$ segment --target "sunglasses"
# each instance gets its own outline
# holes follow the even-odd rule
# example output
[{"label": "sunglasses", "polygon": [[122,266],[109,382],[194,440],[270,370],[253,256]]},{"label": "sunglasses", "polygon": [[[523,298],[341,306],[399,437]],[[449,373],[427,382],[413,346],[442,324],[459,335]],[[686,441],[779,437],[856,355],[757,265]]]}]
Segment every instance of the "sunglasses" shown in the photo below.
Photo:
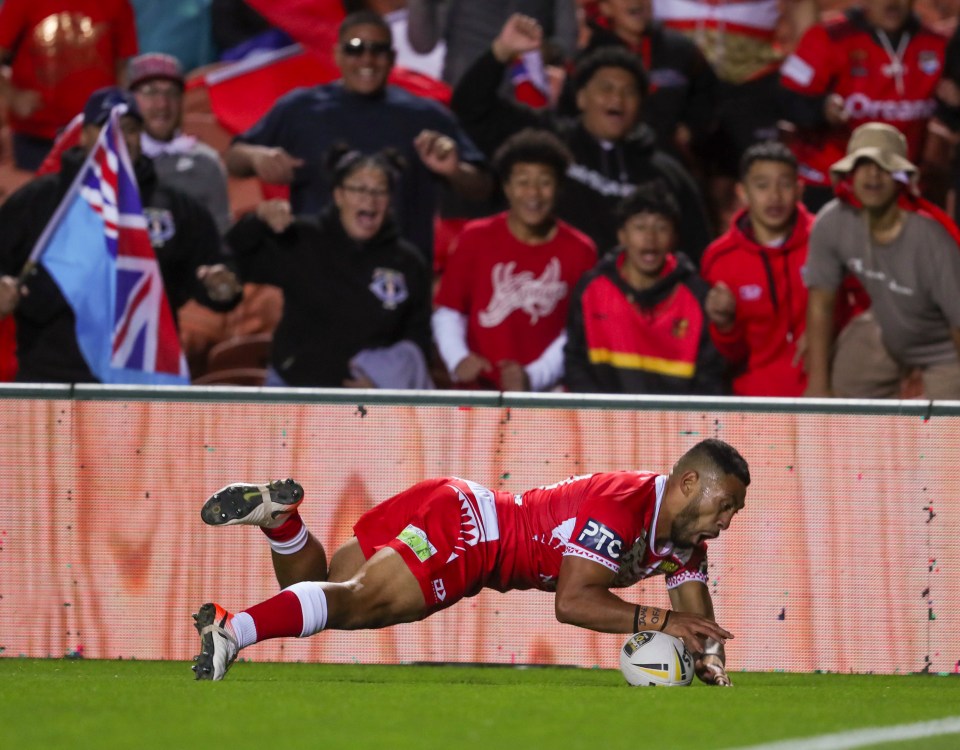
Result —
[{"label": "sunglasses", "polygon": [[353,38],[341,44],[341,51],[346,55],[352,57],[361,57],[365,52],[369,52],[372,56],[385,56],[393,53],[391,43],[383,41],[365,41],[359,38]]}]

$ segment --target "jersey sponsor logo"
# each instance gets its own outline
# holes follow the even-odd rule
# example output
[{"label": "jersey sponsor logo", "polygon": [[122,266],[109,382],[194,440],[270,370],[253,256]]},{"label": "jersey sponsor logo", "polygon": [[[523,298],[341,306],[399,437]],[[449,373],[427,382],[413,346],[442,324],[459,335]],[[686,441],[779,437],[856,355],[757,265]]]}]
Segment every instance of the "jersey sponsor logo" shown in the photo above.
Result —
[{"label": "jersey sponsor logo", "polygon": [[803,87],[809,86],[813,79],[815,71],[811,65],[801,58],[792,53],[784,62],[781,68],[781,74],[785,77],[793,81]]},{"label": "jersey sponsor logo", "polygon": [[385,268],[376,268],[373,273],[372,279],[368,288],[383,304],[384,308],[390,310],[394,309],[409,297],[409,291],[404,274],[397,270]]},{"label": "jersey sponsor logo", "polygon": [[758,284],[748,284],[739,287],[738,291],[740,298],[746,301],[756,301],[762,298],[763,290],[762,286]]},{"label": "jersey sponsor logo", "polygon": [[420,561],[424,562],[438,552],[429,540],[425,531],[411,524],[410,524],[398,535],[398,539],[408,545]]},{"label": "jersey sponsor logo", "polygon": [[666,574],[670,574],[676,572],[680,568],[679,564],[671,560],[663,560],[658,566],[658,570]]},{"label": "jersey sponsor logo", "polygon": [[935,104],[934,99],[902,100],[874,100],[862,93],[853,93],[845,100],[844,109],[852,118],[864,120],[883,120],[891,122],[906,122],[929,119],[934,114]]},{"label": "jersey sponsor logo", "polygon": [[520,310],[529,316],[531,325],[535,325],[541,318],[550,315],[555,309],[558,303],[566,297],[568,286],[561,278],[561,266],[558,258],[552,257],[538,278],[530,271],[515,272],[516,261],[495,264],[491,272],[492,296],[486,308],[479,313],[478,320],[481,326],[491,328],[501,324],[514,310]]},{"label": "jersey sponsor logo", "polygon": [[434,593],[438,602],[444,601],[446,597],[445,585],[443,580],[442,579],[434,579],[432,582]]},{"label": "jersey sponsor logo", "polygon": [[577,539],[577,544],[587,549],[595,551],[612,562],[617,562],[621,557],[623,545],[622,538],[603,524],[589,518]]}]

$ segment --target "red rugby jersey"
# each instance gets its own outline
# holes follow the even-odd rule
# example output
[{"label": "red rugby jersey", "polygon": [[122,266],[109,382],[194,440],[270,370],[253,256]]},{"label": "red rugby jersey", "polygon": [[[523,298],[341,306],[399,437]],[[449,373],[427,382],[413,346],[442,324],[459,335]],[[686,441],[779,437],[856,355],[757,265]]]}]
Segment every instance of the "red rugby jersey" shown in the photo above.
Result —
[{"label": "red rugby jersey", "polygon": [[532,588],[554,591],[562,557],[571,555],[590,560],[615,572],[613,587],[627,587],[644,578],[665,573],[668,589],[690,580],[707,582],[706,544],[676,550],[670,545],[656,550],[653,540],[667,476],[641,471],[621,471],[572,477],[552,485],[532,489],[516,496],[498,492],[496,502],[500,539],[497,567],[487,585],[500,590]]},{"label": "red rugby jersey", "polygon": [[943,68],[946,39],[924,27],[915,19],[908,22],[895,47],[882,32],[877,33],[867,25],[860,10],[852,10],[838,20],[814,25],[802,37],[795,51],[781,66],[781,85],[792,91],[815,98],[835,92],[844,98],[844,106],[849,118],[843,126],[801,131],[794,146],[803,179],[811,184],[830,185],[829,167],[844,156],[849,136],[857,126],[867,122],[883,122],[898,128],[907,138],[909,159],[915,163],[919,161],[928,122],[935,109],[934,92]]}]

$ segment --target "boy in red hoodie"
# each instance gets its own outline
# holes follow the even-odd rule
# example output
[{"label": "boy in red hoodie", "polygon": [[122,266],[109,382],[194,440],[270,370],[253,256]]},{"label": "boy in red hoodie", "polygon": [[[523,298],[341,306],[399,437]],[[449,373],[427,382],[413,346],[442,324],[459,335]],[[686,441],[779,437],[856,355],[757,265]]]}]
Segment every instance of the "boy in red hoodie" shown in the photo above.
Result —
[{"label": "boy in red hoodie", "polygon": [[706,248],[701,265],[702,275],[712,286],[705,303],[712,338],[717,348],[734,366],[733,391],[735,395],[797,397],[804,394],[807,378],[801,361],[806,323],[807,292],[800,275],[806,260],[812,216],[801,203],[796,158],[784,144],[764,141],[748,148],[742,158],[737,194],[746,207],[735,216],[728,231]]}]

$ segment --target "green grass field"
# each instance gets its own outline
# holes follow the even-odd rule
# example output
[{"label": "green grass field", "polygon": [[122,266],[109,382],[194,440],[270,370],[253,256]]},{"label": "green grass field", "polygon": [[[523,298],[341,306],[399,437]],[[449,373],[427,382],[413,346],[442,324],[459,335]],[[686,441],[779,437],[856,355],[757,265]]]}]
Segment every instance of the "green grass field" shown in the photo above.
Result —
[{"label": "green grass field", "polygon": [[[462,748],[561,748],[679,750],[714,750],[857,729],[960,716],[960,678],[925,676],[804,675],[776,673],[735,674],[733,690],[708,688],[698,683],[688,689],[629,688],[616,671],[542,668],[335,665],[238,663],[222,683],[194,682],[188,664],[163,662],[36,660],[0,658],[0,748],[262,748],[269,750],[304,748]],[[960,749],[960,734],[858,747]]]}]

